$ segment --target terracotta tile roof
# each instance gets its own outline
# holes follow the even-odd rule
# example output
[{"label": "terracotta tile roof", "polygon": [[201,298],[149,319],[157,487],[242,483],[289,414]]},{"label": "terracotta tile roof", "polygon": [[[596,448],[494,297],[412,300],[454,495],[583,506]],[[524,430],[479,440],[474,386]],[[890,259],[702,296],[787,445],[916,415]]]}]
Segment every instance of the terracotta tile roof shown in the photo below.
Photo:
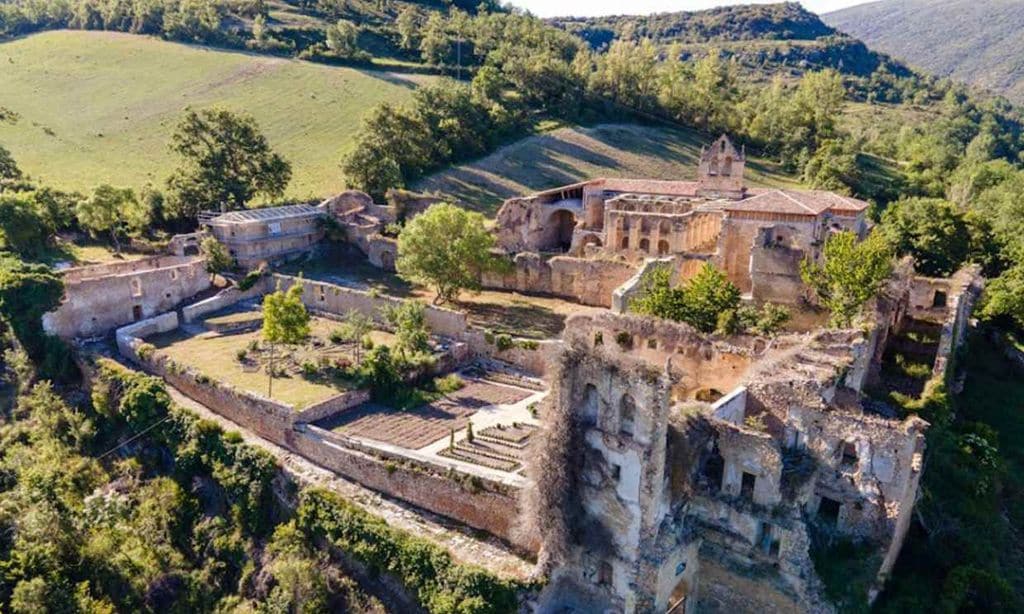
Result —
[{"label": "terracotta tile roof", "polygon": [[725,211],[738,212],[759,212],[814,216],[830,211],[841,214],[856,214],[867,209],[870,204],[860,200],[821,190],[786,190],[775,189],[758,192],[745,199],[728,203],[723,207]]},{"label": "terracotta tile roof", "polygon": [[595,187],[599,186],[609,191],[628,193],[673,196],[688,196],[693,197],[697,196],[698,183],[694,181],[674,181],[614,178],[597,179],[592,183]]}]

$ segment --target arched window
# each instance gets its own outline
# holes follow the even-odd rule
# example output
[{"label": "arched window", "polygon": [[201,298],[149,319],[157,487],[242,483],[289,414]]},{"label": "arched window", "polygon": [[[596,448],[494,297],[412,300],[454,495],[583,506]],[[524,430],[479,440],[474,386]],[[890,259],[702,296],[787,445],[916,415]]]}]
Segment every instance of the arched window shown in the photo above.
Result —
[{"label": "arched window", "polygon": [[620,400],[619,415],[619,427],[620,433],[624,435],[633,436],[635,429],[636,405],[632,397],[628,394],[624,394]]},{"label": "arched window", "polygon": [[667,220],[662,220],[659,225],[659,233],[663,236],[670,234],[671,230],[671,223]]},{"label": "arched window", "polygon": [[719,165],[718,158],[714,157],[711,161],[709,167],[709,175],[717,175],[719,171]]},{"label": "arched window", "polygon": [[630,221],[629,217],[622,217],[621,220],[621,224],[622,230],[627,231],[630,229]]},{"label": "arched window", "polygon": [[621,239],[620,244],[621,249],[625,250],[630,248],[629,247],[629,237],[624,235]]},{"label": "arched window", "polygon": [[639,249],[644,252],[648,252],[650,247],[650,241],[646,238],[642,238],[639,243]]},{"label": "arched window", "polygon": [[663,239],[658,242],[658,254],[663,255],[667,254],[669,250],[669,242]]},{"label": "arched window", "polygon": [[731,156],[726,156],[724,164],[722,171],[722,174],[727,175],[731,175],[732,171],[732,166],[733,160]]}]

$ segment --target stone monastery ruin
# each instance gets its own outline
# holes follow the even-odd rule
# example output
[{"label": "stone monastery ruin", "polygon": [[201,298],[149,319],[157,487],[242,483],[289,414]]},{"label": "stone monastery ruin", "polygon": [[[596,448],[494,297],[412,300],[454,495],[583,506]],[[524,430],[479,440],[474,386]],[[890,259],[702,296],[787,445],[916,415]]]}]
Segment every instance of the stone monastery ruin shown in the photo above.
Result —
[{"label": "stone monastery ruin", "polygon": [[542,589],[523,597],[523,612],[830,612],[811,554],[815,545],[848,538],[870,549],[871,599],[880,591],[896,560],[911,522],[923,468],[927,423],[872,400],[865,392],[885,383],[884,358],[896,347],[923,355],[935,377],[955,382],[952,357],[965,335],[982,282],[978,268],[968,267],[947,280],[919,277],[908,260],[900,263],[855,330],[823,329],[818,319],[776,336],[702,334],[690,326],[629,314],[629,305],[651,268],[669,266],[676,281],[686,280],[708,261],[723,271],[752,304],[769,301],[803,309],[814,299],[800,279],[800,262],[819,259],[828,234],[846,229],[865,237],[867,203],[828,192],[745,187],[745,153],[723,135],[701,154],[696,181],[597,179],[508,200],[499,211],[494,231],[510,271],[484,276],[486,288],[555,297],[587,307],[569,318],[559,339],[496,343],[491,333],[471,325],[465,313],[431,306],[424,308],[438,375],[458,371],[468,385],[438,402],[403,413],[374,405],[365,390],[339,390],[300,406],[265,397],[260,390],[210,377],[171,352],[175,343],[225,342],[253,325],[249,310],[265,293],[300,282],[305,304],[315,316],[331,322],[353,311],[368,315],[386,336],[382,309],[401,300],[320,279],[299,279],[270,271],[249,288],[213,288],[195,247],[206,232],[218,239],[245,270],[300,257],[314,258],[326,238],[351,243],[379,268],[394,270],[397,241],[384,235],[385,225],[430,206],[431,198],[411,198],[400,207],[378,204],[360,192],[346,192],[318,204],[234,212],[205,218],[202,232],[172,240],[174,255],[65,271],[66,297],[60,308],[44,317],[45,329],[66,338],[98,338],[113,332],[120,354],[226,418],[343,476],[390,497],[499,537],[512,555],[527,556],[545,581]]}]

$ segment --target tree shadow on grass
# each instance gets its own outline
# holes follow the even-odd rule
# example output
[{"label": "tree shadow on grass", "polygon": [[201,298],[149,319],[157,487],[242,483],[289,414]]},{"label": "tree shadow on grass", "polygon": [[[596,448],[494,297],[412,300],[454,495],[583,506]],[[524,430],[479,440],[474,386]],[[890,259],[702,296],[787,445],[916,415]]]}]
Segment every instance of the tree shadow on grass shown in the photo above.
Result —
[{"label": "tree shadow on grass", "polygon": [[524,303],[515,304],[501,303],[460,301],[456,307],[468,314],[471,323],[499,334],[503,333],[521,337],[545,339],[559,336],[564,328],[566,316],[553,312],[550,308]]}]

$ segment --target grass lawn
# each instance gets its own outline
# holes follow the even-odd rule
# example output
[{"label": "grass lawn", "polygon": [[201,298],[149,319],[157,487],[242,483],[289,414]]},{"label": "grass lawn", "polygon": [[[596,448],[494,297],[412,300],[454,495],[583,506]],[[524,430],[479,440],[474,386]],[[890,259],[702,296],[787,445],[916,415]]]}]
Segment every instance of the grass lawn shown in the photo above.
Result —
[{"label": "grass lawn", "polygon": [[51,31],[0,44],[0,103],[21,116],[15,125],[0,124],[0,142],[10,150],[24,171],[53,187],[86,191],[101,183],[139,188],[148,183],[161,185],[179,161],[168,147],[170,136],[186,108],[222,107],[253,114],[273,147],[293,164],[293,178],[286,195],[293,198],[320,197],[340,191],[345,185],[339,166],[341,155],[353,146],[353,137],[363,116],[380,101],[407,101],[416,86],[432,77],[361,70],[173,43],[153,38],[119,33],[91,31]]},{"label": "grass lawn", "polygon": [[[483,213],[493,216],[504,199],[539,190],[599,177],[629,177],[659,179],[695,179],[701,147],[713,139],[694,131],[632,124],[609,124],[592,127],[564,127],[523,139],[479,160],[442,171],[417,182],[413,189],[440,193]],[[746,178],[749,186],[800,187],[796,179],[782,172],[777,164],[750,156],[747,163]]]},{"label": "grass lawn", "polygon": [[[263,360],[248,360],[244,363],[237,358],[238,351],[248,349],[251,343],[260,339],[260,331],[222,334],[207,331],[197,335],[182,329],[145,339],[176,362],[194,368],[213,379],[230,384],[240,389],[267,396],[268,378],[266,370],[262,366]],[[332,344],[328,338],[331,331],[340,326],[337,322],[314,316],[311,320],[311,341],[295,348],[278,347],[275,352],[275,367],[285,367],[286,375],[273,378],[273,399],[286,403],[299,410],[350,389],[347,381],[319,376],[312,378],[306,378],[296,366],[306,361],[317,362],[320,356],[327,356],[332,362],[341,359],[353,360],[351,347]],[[395,337],[384,331],[374,331],[370,335],[375,344],[392,345]]]}]

